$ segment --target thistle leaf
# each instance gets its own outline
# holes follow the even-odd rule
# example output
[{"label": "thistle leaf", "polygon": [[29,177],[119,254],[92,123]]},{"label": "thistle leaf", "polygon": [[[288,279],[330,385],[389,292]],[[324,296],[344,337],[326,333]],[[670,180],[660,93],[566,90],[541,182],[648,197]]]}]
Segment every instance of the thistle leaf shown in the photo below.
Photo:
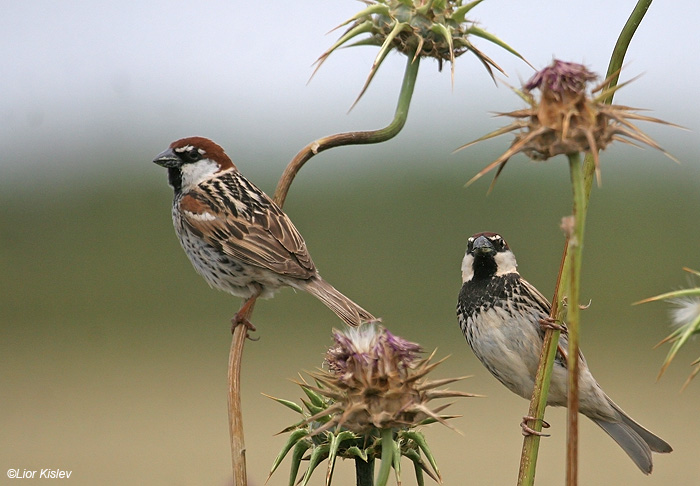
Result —
[{"label": "thistle leaf", "polygon": [[369,86],[374,76],[392,47],[392,42],[399,33],[405,29],[410,27],[407,23],[397,22],[390,33],[389,33],[381,47],[379,52],[372,65],[370,72],[360,93],[352,105],[350,111],[357,104]]},{"label": "thistle leaf", "polygon": [[367,453],[365,449],[361,449],[357,446],[352,446],[346,449],[346,454],[357,457],[361,459],[366,462],[368,462],[368,457]]},{"label": "thistle leaf", "polygon": [[440,483],[442,480],[437,464],[424,436],[422,433],[415,431],[407,431],[402,434],[408,438],[415,442],[421,450],[429,462],[431,467],[436,475]]},{"label": "thistle leaf", "polygon": [[687,267],[683,267],[683,270],[690,273],[695,275],[699,277],[700,277],[700,271],[698,271],[691,269]]},{"label": "thistle leaf", "polygon": [[354,15],[344,22],[332,29],[327,33],[330,33],[354,21],[356,21],[364,17],[369,16],[376,14],[381,15],[390,15],[390,10],[388,5],[380,3],[376,3],[370,5],[366,8]]},{"label": "thistle leaf", "polygon": [[310,82],[322,65],[333,52],[344,44],[358,35],[365,33],[371,32],[372,28],[372,22],[368,20],[350,28],[328,49],[313,63],[317,65],[316,66],[307,83]]},{"label": "thistle leaf", "polygon": [[693,378],[699,373],[700,373],[700,357],[699,359],[695,361],[691,364],[697,365],[693,370],[683,385],[681,389],[681,393],[685,389]]},{"label": "thistle leaf", "polygon": [[329,448],[329,444],[324,444],[314,448],[310,456],[309,461],[309,465],[299,486],[307,486],[311,476],[313,472],[316,468],[322,461],[328,457]]},{"label": "thistle leaf", "polygon": [[309,385],[300,386],[304,392],[311,401],[314,406],[324,408],[328,405],[324,401],[321,395]]},{"label": "thistle leaf", "polygon": [[448,28],[444,24],[440,23],[436,23],[431,26],[431,31],[432,31],[442,36],[448,44],[450,56],[451,70],[451,79],[452,87],[454,87],[455,56],[454,55],[454,46],[452,34]]},{"label": "thistle leaf", "polygon": [[467,31],[467,33],[480,37],[506,50],[512,54],[519,58],[529,65],[531,68],[535,69],[533,65],[528,61],[517,51],[502,40],[496,36],[485,30],[473,24]]},{"label": "thistle leaf", "polygon": [[[690,296],[700,296],[700,288],[691,288],[687,289],[683,289],[662,294],[652,297],[635,302],[631,305],[635,305],[654,301],[685,297]],[[694,271],[687,269],[688,272],[694,273]]]},{"label": "thistle leaf", "polygon": [[679,350],[693,334],[700,332],[700,315],[690,323],[680,328],[682,331],[673,344],[657,377],[657,381],[661,377],[672,361]]},{"label": "thistle leaf", "polygon": [[291,449],[294,447],[308,435],[308,431],[301,429],[297,429],[291,433],[287,441],[278,455],[274,461],[266,481],[267,482],[278,467]]},{"label": "thistle leaf", "polygon": [[275,401],[283,405],[300,414],[303,414],[303,408],[294,402],[287,400],[278,398],[262,393],[262,395]]},{"label": "thistle leaf", "polygon": [[484,0],[476,0],[457,8],[453,13],[451,17],[454,21],[461,24],[465,22],[467,13],[476,6]]},{"label": "thistle leaf", "polygon": [[305,453],[308,449],[312,447],[311,441],[299,441],[293,450],[292,456],[288,486],[295,486],[296,482],[296,477],[298,473],[300,466],[302,460]]}]

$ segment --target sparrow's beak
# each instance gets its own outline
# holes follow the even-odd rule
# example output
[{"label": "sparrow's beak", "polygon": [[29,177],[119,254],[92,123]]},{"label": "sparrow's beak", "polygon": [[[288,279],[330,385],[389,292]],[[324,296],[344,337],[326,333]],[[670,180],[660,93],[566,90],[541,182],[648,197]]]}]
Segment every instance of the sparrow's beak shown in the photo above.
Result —
[{"label": "sparrow's beak", "polygon": [[496,253],[496,250],[492,243],[489,239],[482,235],[477,238],[473,243],[472,248],[472,253],[481,255],[485,255],[489,254]]},{"label": "sparrow's beak", "polygon": [[168,149],[159,154],[153,161],[155,163],[161,166],[166,168],[170,168],[177,167],[181,165],[181,160],[170,147]]}]

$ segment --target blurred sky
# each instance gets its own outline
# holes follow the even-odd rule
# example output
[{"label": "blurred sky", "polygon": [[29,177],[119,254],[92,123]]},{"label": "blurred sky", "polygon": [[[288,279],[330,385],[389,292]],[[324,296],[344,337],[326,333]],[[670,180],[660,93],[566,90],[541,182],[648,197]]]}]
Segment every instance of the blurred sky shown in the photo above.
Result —
[{"label": "blurred sky", "polygon": [[[377,48],[361,47],[336,52],[307,86],[313,62],[337,37],[339,32],[326,33],[363,6],[353,0],[237,1],[148,1],[140,2],[31,0],[5,3],[0,21],[0,58],[4,61],[0,84],[0,145],[4,148],[0,163],[4,182],[20,177],[39,177],[56,180],[82,170],[92,173],[138,167],[178,137],[198,134],[217,140],[240,159],[277,174],[297,150],[313,139],[340,130],[377,128],[391,120],[404,65],[404,57],[392,54],[359,105],[346,115],[368,72]],[[693,0],[655,1],[633,40],[627,56],[623,79],[643,76],[617,94],[616,102],[650,109],[652,114],[692,129],[688,132],[642,124],[664,147],[692,166],[700,153],[697,91],[700,3]],[[636,2],[597,0],[557,2],[487,0],[473,10],[473,18],[514,47],[539,69],[556,57],[586,63],[592,70],[604,74],[616,37]],[[434,61],[423,62],[408,125],[394,148],[415,145],[420,154],[451,153],[453,149],[503,122],[491,118],[488,113],[520,108],[520,101],[501,84],[497,89],[473,56],[467,54],[457,60],[454,88],[450,85],[449,64],[440,74]],[[515,86],[532,74],[529,66],[478,38],[474,42],[506,70]]]}]

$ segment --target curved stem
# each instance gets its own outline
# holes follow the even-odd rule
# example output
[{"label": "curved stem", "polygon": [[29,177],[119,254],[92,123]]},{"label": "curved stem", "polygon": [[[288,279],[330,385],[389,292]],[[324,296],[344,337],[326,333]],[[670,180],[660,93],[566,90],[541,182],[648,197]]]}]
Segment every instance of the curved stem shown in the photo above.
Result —
[{"label": "curved stem", "polygon": [[386,141],[397,135],[405,124],[417,77],[420,59],[409,54],[398,102],[393,121],[386,127],[378,130],[349,132],[331,135],[311,142],[298,153],[287,166],[279,181],[273,199],[282,208],[292,182],[298,172],[305,163],[315,155],[331,148],[347,145],[372,144]]},{"label": "curved stem", "polygon": [[[652,2],[652,0],[639,0],[623,28],[618,39],[613,51],[606,76],[606,78],[613,76],[610,81],[610,87],[617,85],[621,68],[628,48],[633,37],[636,31]],[[604,102],[610,105],[614,93],[611,93]]]},{"label": "curved stem", "polygon": [[[372,131],[349,132],[333,135],[314,141],[301,150],[289,164],[281,177],[274,195],[275,202],[282,208],[290,187],[297,173],[308,160],[319,152],[338,146],[357,144],[369,144],[382,142],[390,139],[397,135],[405,124],[418,72],[420,58],[409,55],[398,103],[393,121],[385,128]],[[234,330],[229,357],[228,384],[228,400],[230,433],[234,486],[247,486],[240,383],[243,349],[248,329],[245,325],[237,325]],[[251,317],[256,297],[252,296],[243,306],[237,315],[245,322]],[[390,469],[392,458],[388,457],[386,461]],[[382,460],[382,469],[385,463],[383,451]]]},{"label": "curved stem", "polygon": [[240,380],[241,360],[243,348],[246,337],[246,330],[245,326],[237,326],[234,331],[231,346],[229,357],[229,393],[228,397],[230,434],[234,485],[247,485],[246,471],[245,448],[240,393]]},{"label": "curved stem", "polygon": [[[627,50],[635,33],[651,4],[653,0],[638,0],[636,5],[622,30],[614,48],[606,74],[606,78],[610,78],[609,88],[616,86],[618,82],[620,73]],[[584,179],[586,199],[586,205],[589,199],[595,172],[595,162],[592,154],[588,153],[584,160]],[[607,104],[612,104],[613,98],[615,91],[612,89],[610,94],[603,102]]]},{"label": "curved stem", "polygon": [[[247,486],[246,455],[241,400],[241,373],[243,350],[249,329],[244,323],[235,326],[233,333],[229,356],[228,377],[228,402],[230,434],[233,474],[233,486]],[[237,316],[243,323],[250,320],[255,302],[255,296],[244,303]]]}]

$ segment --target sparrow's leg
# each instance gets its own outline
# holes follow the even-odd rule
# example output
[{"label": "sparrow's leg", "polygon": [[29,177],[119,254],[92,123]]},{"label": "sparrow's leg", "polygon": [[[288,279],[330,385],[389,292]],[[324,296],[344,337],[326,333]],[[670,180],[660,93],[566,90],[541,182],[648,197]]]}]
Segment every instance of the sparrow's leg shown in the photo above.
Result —
[{"label": "sparrow's leg", "polygon": [[[543,433],[535,430],[528,426],[527,423],[529,421],[537,421],[537,418],[529,416],[525,416],[522,421],[520,425],[522,429],[523,436],[527,436],[534,435],[542,437],[549,437],[550,434]],[[551,426],[547,422],[542,419],[538,419],[542,422],[542,428],[548,428]]]},{"label": "sparrow's leg", "polygon": [[[233,333],[236,327],[240,325],[243,325],[247,327],[248,331],[257,331],[256,327],[248,320],[248,316],[257,298],[262,293],[262,288],[258,287],[253,295],[246,300],[235,315],[231,320],[232,325],[231,332]],[[258,340],[252,338],[246,333],[246,337],[252,340]]]},{"label": "sparrow's leg", "polygon": [[561,332],[566,333],[567,329],[564,325],[560,324],[554,319],[549,317],[539,320],[539,324],[542,330],[552,329],[553,330],[557,330]]}]

